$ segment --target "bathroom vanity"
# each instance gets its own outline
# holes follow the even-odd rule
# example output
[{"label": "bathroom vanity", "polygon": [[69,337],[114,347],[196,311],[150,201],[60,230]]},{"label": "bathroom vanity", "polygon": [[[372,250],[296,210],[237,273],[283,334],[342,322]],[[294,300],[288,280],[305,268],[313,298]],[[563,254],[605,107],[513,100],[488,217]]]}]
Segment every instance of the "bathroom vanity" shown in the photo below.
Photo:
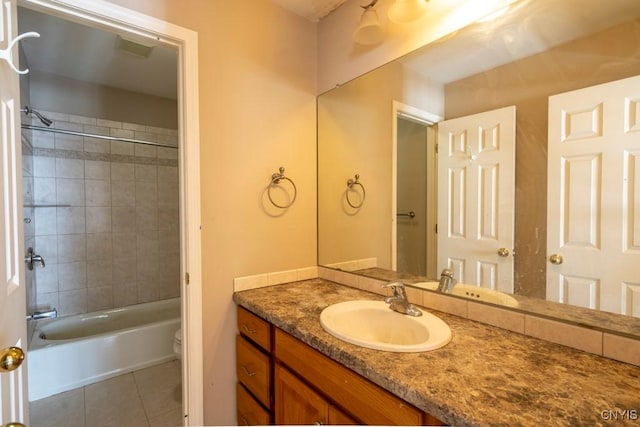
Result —
[{"label": "bathroom vanity", "polygon": [[269,424],[272,419],[275,424],[298,425],[317,424],[345,425],[358,424],[391,425],[442,425],[441,421],[397,397],[379,386],[352,371],[279,328],[274,326],[239,306],[238,310],[237,367],[238,424],[259,425]]},{"label": "bathroom vanity", "polygon": [[394,353],[368,349],[344,342],[324,331],[319,320],[321,311],[329,305],[348,300],[382,300],[381,296],[320,279],[303,281],[234,293],[234,299],[238,306],[238,424],[348,424],[352,423],[396,425],[437,424],[468,425],[506,424],[515,425],[604,425],[615,416],[618,423],[636,424],[640,415],[640,368],[444,313],[433,312],[451,327],[454,339],[443,348],[423,353]]}]

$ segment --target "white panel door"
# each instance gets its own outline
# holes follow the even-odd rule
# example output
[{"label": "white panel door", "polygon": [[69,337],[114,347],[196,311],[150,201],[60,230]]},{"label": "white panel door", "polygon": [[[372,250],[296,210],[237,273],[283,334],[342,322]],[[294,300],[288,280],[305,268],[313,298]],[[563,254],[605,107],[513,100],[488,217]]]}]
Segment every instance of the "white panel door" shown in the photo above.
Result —
[{"label": "white panel door", "polygon": [[549,97],[548,195],[547,282],[547,299],[581,306],[640,317],[640,76],[617,81]]},{"label": "white panel door", "polygon": [[[0,61],[0,148],[1,152],[0,167],[0,272],[2,278],[0,285],[0,352],[12,346],[21,348],[26,352],[27,343],[26,334],[26,294],[25,287],[22,200],[22,177],[19,122],[20,108],[18,75],[10,69],[6,61]],[[1,403],[0,424],[4,425],[13,422],[28,423],[26,379],[26,362],[16,369],[0,373]],[[16,36],[16,0],[3,0],[0,9],[0,48],[4,49]],[[17,58],[18,50],[14,47],[14,57]]]},{"label": "white panel door", "polygon": [[438,128],[438,269],[451,268],[457,281],[506,292],[513,292],[514,203],[515,185],[514,181],[515,153],[515,105],[500,109],[440,122]]}]

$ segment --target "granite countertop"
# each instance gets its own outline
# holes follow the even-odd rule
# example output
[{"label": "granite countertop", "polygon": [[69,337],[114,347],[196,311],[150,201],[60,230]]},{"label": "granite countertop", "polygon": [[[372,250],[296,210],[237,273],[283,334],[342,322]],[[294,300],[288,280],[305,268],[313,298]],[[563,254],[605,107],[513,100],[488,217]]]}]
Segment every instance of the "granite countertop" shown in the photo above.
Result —
[{"label": "granite countertop", "polygon": [[[355,299],[381,300],[380,296],[321,279],[314,279],[234,293],[234,301],[321,352],[410,403],[451,425],[590,425],[637,425],[640,421],[640,368],[587,353],[440,312],[428,310],[448,323],[453,333],[452,341],[442,349],[419,353],[391,353],[363,348],[341,341],[323,330],[319,321],[320,312],[330,304]],[[617,414],[617,420],[609,421],[608,414]],[[623,410],[633,411],[623,417]]]}]

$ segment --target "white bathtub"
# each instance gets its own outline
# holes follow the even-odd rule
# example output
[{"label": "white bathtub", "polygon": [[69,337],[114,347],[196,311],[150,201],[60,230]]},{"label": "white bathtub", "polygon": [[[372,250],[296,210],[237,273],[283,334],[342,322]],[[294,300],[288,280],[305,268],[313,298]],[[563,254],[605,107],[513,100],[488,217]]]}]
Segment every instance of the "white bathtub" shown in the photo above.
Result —
[{"label": "white bathtub", "polygon": [[175,331],[180,327],[180,298],[166,300],[48,320],[38,321],[27,355],[29,402],[40,399],[128,372],[171,360],[175,357],[173,351],[173,339]]}]

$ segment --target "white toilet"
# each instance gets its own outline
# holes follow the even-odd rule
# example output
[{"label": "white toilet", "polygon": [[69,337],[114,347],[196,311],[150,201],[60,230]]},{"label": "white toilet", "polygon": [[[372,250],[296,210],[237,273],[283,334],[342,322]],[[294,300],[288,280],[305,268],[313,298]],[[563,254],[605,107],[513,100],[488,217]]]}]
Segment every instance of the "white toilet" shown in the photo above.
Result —
[{"label": "white toilet", "polygon": [[182,356],[182,330],[178,329],[174,334],[173,349],[174,353],[179,360],[181,360]]}]

